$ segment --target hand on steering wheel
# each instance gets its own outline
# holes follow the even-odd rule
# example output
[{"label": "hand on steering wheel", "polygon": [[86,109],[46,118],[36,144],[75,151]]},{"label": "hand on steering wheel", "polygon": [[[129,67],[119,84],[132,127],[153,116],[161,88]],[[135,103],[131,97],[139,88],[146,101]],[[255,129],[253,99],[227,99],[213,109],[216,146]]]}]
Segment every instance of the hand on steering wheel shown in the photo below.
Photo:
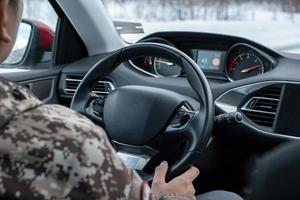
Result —
[{"label": "hand on steering wheel", "polygon": [[169,182],[166,182],[166,176],[168,168],[168,163],[164,161],[157,167],[156,167],[153,181],[151,187],[152,194],[158,197],[159,198],[166,195],[176,195],[180,196],[180,195],[188,197],[195,199],[195,189],[193,185],[193,181],[197,178],[200,173],[198,169],[194,167],[192,167],[187,171],[181,175],[175,178]]}]

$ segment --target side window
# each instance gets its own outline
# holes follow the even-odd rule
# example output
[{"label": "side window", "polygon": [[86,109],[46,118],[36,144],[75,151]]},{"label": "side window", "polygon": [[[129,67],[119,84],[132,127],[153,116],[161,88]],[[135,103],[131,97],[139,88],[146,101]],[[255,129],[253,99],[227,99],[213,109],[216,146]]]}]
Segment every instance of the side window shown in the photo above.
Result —
[{"label": "side window", "polygon": [[51,65],[53,42],[54,44],[55,29],[58,18],[55,12],[48,1],[49,0],[24,0],[24,7],[23,18],[19,28],[17,39],[13,50],[7,59],[1,64],[0,63],[0,68],[8,68],[6,69],[17,68],[32,69],[49,68]]}]

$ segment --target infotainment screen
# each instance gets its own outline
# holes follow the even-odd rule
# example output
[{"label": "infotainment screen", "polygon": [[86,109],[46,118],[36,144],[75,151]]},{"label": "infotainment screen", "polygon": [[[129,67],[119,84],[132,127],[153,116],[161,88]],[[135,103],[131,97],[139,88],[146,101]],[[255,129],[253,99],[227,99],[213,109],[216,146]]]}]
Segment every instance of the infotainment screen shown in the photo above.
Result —
[{"label": "infotainment screen", "polygon": [[220,51],[206,50],[197,50],[197,63],[202,70],[207,71],[215,72],[219,72],[222,70],[221,67],[222,66],[224,62],[224,58],[225,52]]}]

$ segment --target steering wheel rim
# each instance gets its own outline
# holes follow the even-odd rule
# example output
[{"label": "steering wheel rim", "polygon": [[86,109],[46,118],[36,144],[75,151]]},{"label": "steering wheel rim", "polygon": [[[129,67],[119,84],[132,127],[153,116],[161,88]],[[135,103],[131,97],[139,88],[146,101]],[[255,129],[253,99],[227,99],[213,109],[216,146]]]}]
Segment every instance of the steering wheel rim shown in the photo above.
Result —
[{"label": "steering wheel rim", "polygon": [[[71,108],[72,109],[90,117],[86,111],[87,103],[92,96],[91,89],[94,83],[105,78],[105,77],[111,73],[124,62],[136,57],[151,55],[171,60],[184,68],[187,80],[197,95],[201,105],[199,110],[193,113],[188,125],[184,130],[179,130],[188,132],[189,138],[189,146],[186,152],[175,164],[170,167],[167,177],[169,179],[181,173],[192,165],[194,158],[204,150],[210,138],[213,123],[214,109],[211,91],[206,77],[196,63],[188,56],[176,48],[161,44],[153,43],[140,43],[125,47],[114,52],[110,55],[100,61],[88,72],[79,85],[72,99]],[[125,90],[142,92],[147,86],[140,86],[138,87],[124,88],[115,89],[120,93]],[[154,91],[154,95],[160,95],[168,91],[159,91],[154,89],[148,88],[150,91]],[[185,101],[184,97],[179,95],[177,96],[172,93],[174,97],[179,99],[177,103]],[[113,92],[108,95],[109,98],[114,95],[116,100],[116,92]],[[111,111],[111,109],[105,109],[109,103],[105,103],[104,107],[104,111],[107,110]],[[104,113],[104,120],[106,115],[110,115]],[[108,135],[110,135],[108,130]]]}]

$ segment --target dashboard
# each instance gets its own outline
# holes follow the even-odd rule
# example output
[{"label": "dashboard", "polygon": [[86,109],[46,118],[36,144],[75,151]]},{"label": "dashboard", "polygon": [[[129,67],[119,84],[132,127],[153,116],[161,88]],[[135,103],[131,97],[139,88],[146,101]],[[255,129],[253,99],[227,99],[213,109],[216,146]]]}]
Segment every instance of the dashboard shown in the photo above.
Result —
[{"label": "dashboard", "polygon": [[[182,51],[192,58],[204,72],[209,82],[215,105],[215,115],[237,112],[241,112],[244,118],[243,122],[237,126],[229,125],[227,132],[224,126],[221,131],[239,135],[243,133],[242,137],[250,137],[274,139],[300,139],[300,128],[297,117],[288,116],[296,116],[300,109],[298,103],[300,99],[299,93],[300,89],[300,58],[295,55],[279,53],[258,43],[242,38],[230,36],[206,33],[176,32],[159,32],[146,37],[139,42],[156,42],[172,46]],[[147,55],[125,62],[104,80],[99,80],[93,89],[94,93],[106,95],[112,90],[119,87],[130,85],[143,85],[162,88],[169,90],[197,99],[185,77],[185,73],[180,65],[164,58]],[[88,71],[100,60],[110,53],[105,53],[67,64],[63,68],[59,84],[59,92],[61,100],[68,106],[73,95],[78,85]]]},{"label": "dashboard", "polygon": [[[207,164],[199,160],[201,169],[214,169],[218,165],[223,173],[232,170],[232,177],[238,174],[244,185],[244,172],[237,173],[241,166],[247,166],[255,157],[283,142],[294,140],[300,140],[300,127],[299,123],[300,103],[300,55],[282,54],[253,41],[238,37],[205,33],[179,32],[160,32],[148,36],[139,42],[156,42],[172,46],[182,51],[192,58],[204,72],[209,82],[215,108],[216,119],[220,116],[239,112],[243,117],[242,122],[230,124],[214,124],[213,133],[214,137],[206,151],[204,159],[212,163]],[[185,74],[180,65],[169,60],[148,55],[121,63],[119,67],[104,79],[98,81],[92,91],[99,95],[107,95],[113,90],[124,86],[135,85],[154,87],[170,90],[189,97],[199,103],[199,99],[185,78]],[[61,65],[61,73],[58,88],[59,99],[64,105],[69,106],[76,89],[84,77],[93,66],[111,53],[104,52],[98,55],[84,58],[74,62]],[[208,176],[210,181],[215,176]],[[201,107],[201,103],[194,106],[198,106]],[[233,182],[230,178],[229,183]],[[228,170],[224,166],[228,166]]]},{"label": "dashboard", "polygon": [[[232,82],[238,80],[261,75],[270,71],[275,68],[277,63],[276,59],[277,55],[266,53],[264,48],[259,47],[250,41],[236,42],[232,41],[226,45],[221,46],[214,41],[196,41],[198,40],[191,41],[190,39],[172,38],[161,35],[151,35],[139,42],[156,42],[172,46],[181,50],[191,57],[198,65],[201,70],[206,74],[208,78],[224,80]],[[184,76],[184,72],[181,67],[181,66],[171,61],[162,58],[154,57],[148,54],[147,56],[136,58],[129,61],[129,64],[138,70],[148,75],[158,77],[177,77]]]},{"label": "dashboard", "polygon": [[[260,155],[278,144],[292,140],[300,140],[300,127],[299,123],[300,103],[300,55],[284,54],[247,39],[231,36],[206,33],[178,32],[160,32],[148,36],[140,42],[155,42],[170,45],[182,51],[191,57],[205,73],[209,83],[215,107],[215,113],[216,119],[221,115],[239,112],[244,116],[241,123],[214,125],[213,133],[214,137],[205,153],[204,160],[212,163],[207,164],[199,159],[201,169],[214,169],[219,166],[222,173],[213,173],[213,176],[208,176],[211,181],[214,176],[232,170],[230,177],[239,176],[244,185],[244,171],[237,173],[239,169],[252,163],[256,155]],[[169,60],[148,55],[121,63],[117,69],[104,79],[98,81],[92,91],[99,95],[107,95],[113,90],[124,86],[135,85],[154,87],[170,90],[188,97],[198,102],[198,98],[185,78],[185,74],[180,65]],[[84,77],[93,66],[111,53],[104,52],[98,55],[84,58],[61,66],[61,73],[58,88],[59,101],[64,105],[69,106],[76,89]],[[227,183],[233,183],[232,179]]]}]

